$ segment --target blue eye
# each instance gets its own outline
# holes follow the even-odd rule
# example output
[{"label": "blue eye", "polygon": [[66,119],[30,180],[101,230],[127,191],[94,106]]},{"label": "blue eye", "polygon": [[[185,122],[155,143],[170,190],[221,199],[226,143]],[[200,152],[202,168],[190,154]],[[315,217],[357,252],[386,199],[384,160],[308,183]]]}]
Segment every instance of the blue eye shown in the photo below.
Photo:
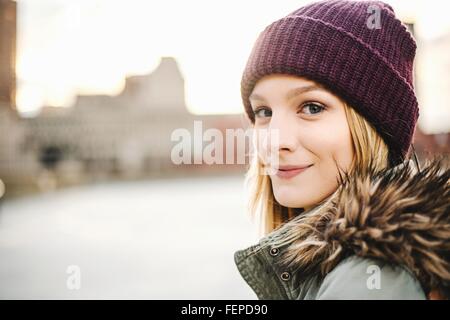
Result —
[{"label": "blue eye", "polygon": [[[260,118],[269,117],[272,115],[272,111],[269,109],[265,107],[260,107],[255,110],[254,109],[254,114],[256,118]],[[264,115],[264,111],[267,111],[266,115],[265,113]]]},{"label": "blue eye", "polygon": [[326,108],[318,104],[314,103],[305,103],[301,108],[302,110],[307,107],[309,107],[310,111],[311,112],[306,114],[317,114],[324,110]]},{"label": "blue eye", "polygon": [[[308,108],[309,112],[304,113],[308,115],[313,115],[321,113],[324,109],[327,109],[325,107],[321,105],[316,103],[309,102],[300,107],[301,110]],[[272,110],[266,107],[257,107],[253,112],[255,116],[255,118],[262,118],[271,117],[272,115]]]}]

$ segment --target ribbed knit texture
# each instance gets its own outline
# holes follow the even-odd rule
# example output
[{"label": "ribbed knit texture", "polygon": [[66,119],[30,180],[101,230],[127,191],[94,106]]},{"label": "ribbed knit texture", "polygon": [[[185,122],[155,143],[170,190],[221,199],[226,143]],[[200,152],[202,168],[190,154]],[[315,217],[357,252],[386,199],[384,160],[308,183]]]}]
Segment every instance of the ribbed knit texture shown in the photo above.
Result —
[{"label": "ribbed knit texture", "polygon": [[[276,73],[302,76],[321,83],[353,107],[374,126],[390,148],[392,164],[397,164],[405,158],[410,146],[419,114],[417,99],[414,92],[413,75],[413,62],[417,45],[406,27],[396,18],[392,7],[380,1],[341,1],[333,0],[316,2],[303,7],[272,23],[259,34],[246,65],[241,82],[241,92],[244,106],[250,121],[254,123],[254,115],[248,98],[258,80],[266,75]],[[367,22],[373,12],[368,9],[372,4],[380,8],[381,28],[368,28]]]}]

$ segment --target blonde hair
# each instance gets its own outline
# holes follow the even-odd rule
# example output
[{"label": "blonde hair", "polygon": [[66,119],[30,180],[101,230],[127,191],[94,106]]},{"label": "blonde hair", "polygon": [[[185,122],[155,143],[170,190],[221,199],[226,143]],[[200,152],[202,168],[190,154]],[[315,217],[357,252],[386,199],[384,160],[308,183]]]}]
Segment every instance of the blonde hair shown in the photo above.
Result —
[{"label": "blonde hair", "polygon": [[[249,193],[248,210],[253,220],[259,220],[259,234],[266,235],[303,211],[298,209],[285,207],[278,203],[274,197],[269,175],[263,173],[263,166],[256,152],[252,156],[250,165],[245,177],[245,184]],[[375,128],[352,107],[344,103],[344,107],[350,131],[355,155],[348,171],[349,175],[356,167],[361,168],[367,168],[371,160],[375,169],[380,170],[387,167],[389,163],[389,151],[387,146],[381,137],[376,131]],[[339,190],[337,190],[323,200],[305,214],[309,216],[319,216],[326,211]]]}]

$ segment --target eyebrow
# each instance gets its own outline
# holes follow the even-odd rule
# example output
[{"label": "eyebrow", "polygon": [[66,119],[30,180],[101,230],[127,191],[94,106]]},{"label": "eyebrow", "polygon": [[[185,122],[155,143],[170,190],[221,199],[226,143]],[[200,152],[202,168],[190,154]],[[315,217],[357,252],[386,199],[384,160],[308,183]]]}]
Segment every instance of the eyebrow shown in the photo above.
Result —
[{"label": "eyebrow", "polygon": [[[287,100],[290,100],[295,97],[301,94],[312,91],[320,90],[324,90],[324,88],[320,86],[316,85],[307,85],[309,86],[305,86],[292,89],[291,90],[287,92],[286,97]],[[258,94],[254,93],[252,93],[249,97],[249,99],[254,100],[256,100],[265,101],[264,97]]]}]

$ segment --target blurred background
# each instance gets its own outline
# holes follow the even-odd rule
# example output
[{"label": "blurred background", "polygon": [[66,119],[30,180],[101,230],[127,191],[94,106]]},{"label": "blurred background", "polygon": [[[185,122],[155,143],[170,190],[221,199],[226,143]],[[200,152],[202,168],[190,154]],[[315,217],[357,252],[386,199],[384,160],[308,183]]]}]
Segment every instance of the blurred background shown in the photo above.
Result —
[{"label": "blurred background", "polygon": [[[178,143],[171,140],[171,133],[178,128],[186,128],[192,135],[192,158],[206,146],[202,136],[194,133],[194,121],[201,121],[203,131],[213,127],[225,135],[226,129],[244,129],[248,127],[240,99],[240,76],[254,42],[266,25],[311,1],[296,0],[272,1],[140,0],[0,0],[0,299],[28,298],[59,299],[99,298],[198,299],[257,299],[239,275],[233,260],[233,252],[257,241],[257,229],[245,212],[246,200],[244,186],[245,164],[206,164],[175,165],[171,160],[171,149]],[[418,44],[415,68],[416,91],[419,100],[420,116],[414,143],[420,162],[436,154],[450,153],[450,22],[444,1],[386,1],[392,5],[400,19],[409,27]],[[233,152],[246,148],[235,144]]]}]

